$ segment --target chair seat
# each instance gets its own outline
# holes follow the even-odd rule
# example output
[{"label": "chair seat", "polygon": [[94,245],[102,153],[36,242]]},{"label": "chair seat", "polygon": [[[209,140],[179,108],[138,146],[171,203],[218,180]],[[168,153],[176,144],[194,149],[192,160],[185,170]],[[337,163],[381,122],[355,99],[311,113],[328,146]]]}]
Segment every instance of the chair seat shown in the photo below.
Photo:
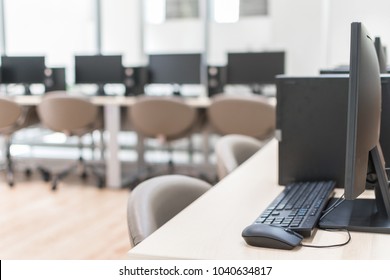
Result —
[{"label": "chair seat", "polygon": [[252,137],[243,135],[231,134],[220,137],[217,142],[215,146],[215,151],[217,163],[217,169],[218,179],[220,180],[229,174],[240,165],[243,163],[263,147],[266,141],[260,141]]},{"label": "chair seat", "polygon": [[263,140],[272,136],[275,130],[276,118],[275,106],[269,103],[266,97],[256,95],[242,96],[236,96],[221,94],[215,96],[207,112],[209,121],[216,132],[222,135],[233,134],[240,134],[254,137],[260,140]]},{"label": "chair seat", "polygon": [[211,185],[199,179],[181,175],[166,175],[157,177],[144,181],[133,190],[129,198],[127,211],[129,235],[131,244],[135,246],[176,215],[212,187]]}]

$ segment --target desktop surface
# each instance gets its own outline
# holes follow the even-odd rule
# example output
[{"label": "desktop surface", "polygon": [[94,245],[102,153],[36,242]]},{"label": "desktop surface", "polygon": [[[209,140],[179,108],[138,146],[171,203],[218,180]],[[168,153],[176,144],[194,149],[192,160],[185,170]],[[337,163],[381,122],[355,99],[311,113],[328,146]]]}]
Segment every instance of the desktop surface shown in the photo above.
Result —
[{"label": "desktop surface", "polygon": [[[146,239],[128,252],[131,259],[274,259],[304,259],[308,260],[335,259],[390,259],[390,235],[366,233],[351,232],[352,239],[348,245],[339,248],[323,249],[318,249],[298,247],[290,251],[274,249],[253,247],[247,245],[241,235],[243,229],[254,221],[257,217],[284,188],[277,185],[278,169],[277,153],[278,145],[277,141],[273,139],[270,143],[204,195]],[[311,238],[302,241],[311,245],[325,245],[345,242],[347,238],[346,232],[329,232],[321,230],[315,230]],[[369,197],[374,194],[368,191],[363,195]],[[337,195],[341,195],[342,190],[337,190]]]}]

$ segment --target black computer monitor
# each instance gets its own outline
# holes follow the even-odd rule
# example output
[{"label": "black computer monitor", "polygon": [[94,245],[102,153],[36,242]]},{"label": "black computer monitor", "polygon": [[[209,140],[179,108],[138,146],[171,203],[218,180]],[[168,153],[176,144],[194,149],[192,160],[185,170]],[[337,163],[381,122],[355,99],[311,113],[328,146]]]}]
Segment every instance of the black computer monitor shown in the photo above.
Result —
[{"label": "black computer monitor", "polygon": [[382,45],[380,37],[375,37],[375,42],[374,40],[375,46],[375,47],[379,63],[380,71],[382,73],[387,73],[387,59],[386,48]]},{"label": "black computer monitor", "polygon": [[330,69],[322,69],[320,70],[320,74],[349,74],[349,65],[340,65]]},{"label": "black computer monitor", "polygon": [[254,85],[275,84],[275,77],[279,74],[284,74],[285,68],[285,52],[259,52],[257,53],[228,53],[227,74],[227,84],[237,84]]},{"label": "black computer monitor", "polygon": [[[324,217],[320,221],[320,228],[329,228],[346,229],[358,231],[390,233],[390,192],[382,153],[379,142],[381,114],[381,86],[379,65],[373,41],[365,28],[361,23],[356,22],[351,24],[351,38],[350,71],[347,116],[347,123],[345,152],[345,173],[344,190],[345,200],[338,205]],[[376,199],[356,199],[365,189],[369,163],[377,178],[377,183],[375,191]]]},{"label": "black computer monitor", "polygon": [[104,95],[104,84],[119,84],[123,83],[123,76],[122,55],[75,55],[75,84],[97,84],[99,87],[98,91],[98,95]]},{"label": "black computer monitor", "polygon": [[201,84],[201,54],[195,53],[189,53],[187,54],[153,54],[149,55],[149,79],[148,83],[153,84],[171,84],[175,85],[192,84]]},{"label": "black computer monitor", "polygon": [[[377,55],[379,63],[380,71],[382,73],[387,73],[387,54],[386,49],[381,43],[380,37],[376,37],[374,42]],[[320,70],[320,74],[349,74],[349,65],[340,65],[330,69],[322,69]]]},{"label": "black computer monitor", "polygon": [[2,83],[7,84],[21,84],[25,85],[26,94],[30,93],[29,89],[29,85],[35,83],[44,83],[45,60],[45,56],[1,56],[1,79]]}]

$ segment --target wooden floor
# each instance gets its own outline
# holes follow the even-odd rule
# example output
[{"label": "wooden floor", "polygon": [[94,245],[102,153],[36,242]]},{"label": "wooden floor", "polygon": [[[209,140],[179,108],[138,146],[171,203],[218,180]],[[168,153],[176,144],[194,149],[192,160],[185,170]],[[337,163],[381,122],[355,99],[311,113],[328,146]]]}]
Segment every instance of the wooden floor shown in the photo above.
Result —
[{"label": "wooden floor", "polygon": [[86,185],[77,180],[58,184],[58,190],[54,192],[50,190],[50,185],[38,179],[18,181],[13,188],[8,187],[1,173],[0,180],[0,259],[125,259],[130,246],[127,230],[126,210],[128,197],[130,192],[126,190],[99,189],[91,185]]}]

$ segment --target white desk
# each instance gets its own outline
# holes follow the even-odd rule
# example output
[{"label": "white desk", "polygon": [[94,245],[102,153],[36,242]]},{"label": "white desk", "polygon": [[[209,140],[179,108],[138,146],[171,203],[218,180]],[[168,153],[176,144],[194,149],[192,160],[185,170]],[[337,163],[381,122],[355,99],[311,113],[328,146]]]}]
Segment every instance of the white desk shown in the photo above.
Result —
[{"label": "white desk", "polygon": [[[390,235],[351,232],[352,238],[351,242],[346,246],[337,248],[317,249],[298,247],[291,251],[252,247],[247,245],[241,236],[242,229],[254,221],[257,217],[281,191],[283,187],[277,186],[277,141],[273,140],[255,155],[204,195],[138,245],[129,251],[129,257],[133,259],[274,259],[304,259],[308,260],[317,259],[390,259]],[[310,239],[304,239],[304,243],[321,245],[340,243],[346,241],[347,237],[346,233],[317,230]],[[371,196],[370,192],[365,196]]]},{"label": "white desk", "polygon": [[[136,100],[136,97],[110,96],[94,96],[89,98],[95,105],[104,107],[104,126],[109,136],[109,140],[107,144],[106,171],[106,186],[114,188],[119,188],[122,186],[121,175],[121,168],[120,161],[118,156],[119,152],[118,133],[119,135],[121,121],[120,116],[120,106],[132,106]],[[37,106],[42,100],[43,96],[36,96],[32,95],[30,96],[14,96],[13,99],[20,104],[26,106]],[[199,109],[206,108],[210,105],[211,101],[208,97],[203,97],[201,98],[192,98],[184,99],[187,104]]]}]

